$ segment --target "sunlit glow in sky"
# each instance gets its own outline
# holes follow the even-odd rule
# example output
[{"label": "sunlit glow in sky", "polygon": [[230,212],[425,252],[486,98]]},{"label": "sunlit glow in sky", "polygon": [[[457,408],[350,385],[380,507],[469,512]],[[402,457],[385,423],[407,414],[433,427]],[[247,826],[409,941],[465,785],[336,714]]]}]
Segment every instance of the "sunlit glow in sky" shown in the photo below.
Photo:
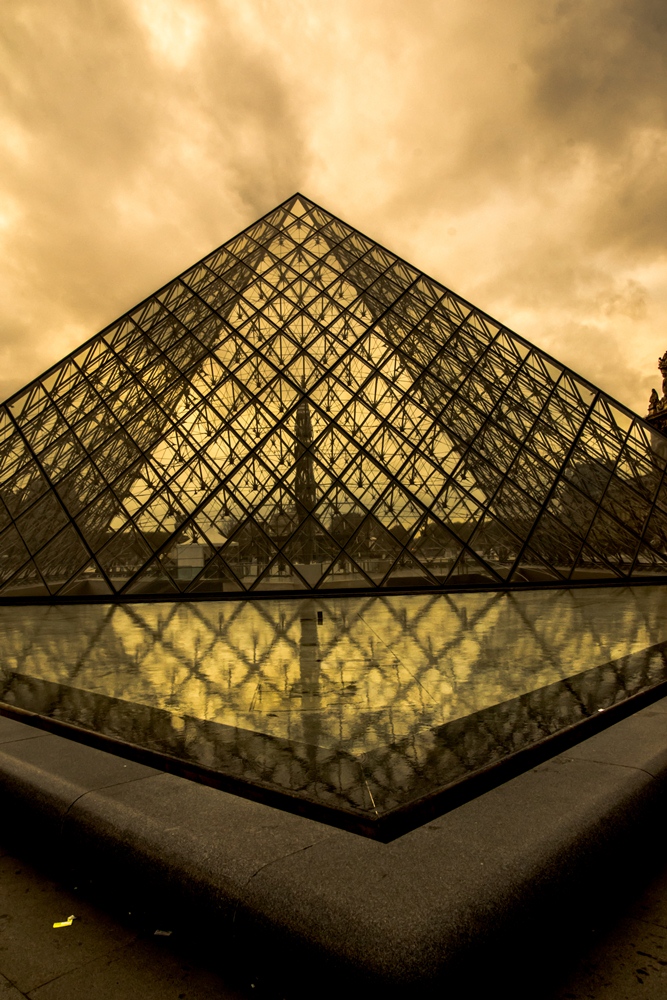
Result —
[{"label": "sunlit glow in sky", "polygon": [[116,0],[111,4],[78,0],[13,0],[0,9],[0,247],[0,397],[5,398],[148,294],[297,190],[405,258],[643,414],[652,384],[659,386],[656,358],[667,349],[667,7],[662,0],[600,0],[585,4],[564,0],[410,0]]}]

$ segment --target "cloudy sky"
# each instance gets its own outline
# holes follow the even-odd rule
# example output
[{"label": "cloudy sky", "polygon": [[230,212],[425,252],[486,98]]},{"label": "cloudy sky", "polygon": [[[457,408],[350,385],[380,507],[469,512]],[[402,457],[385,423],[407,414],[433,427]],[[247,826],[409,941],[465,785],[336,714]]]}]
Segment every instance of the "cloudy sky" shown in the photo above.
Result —
[{"label": "cloudy sky", "polygon": [[661,0],[230,0],[12,0],[0,8],[0,241],[0,398],[4,398],[141,299],[291,194],[301,191],[574,368],[631,407],[644,414],[651,385],[659,386],[656,358],[667,349],[667,5]]}]

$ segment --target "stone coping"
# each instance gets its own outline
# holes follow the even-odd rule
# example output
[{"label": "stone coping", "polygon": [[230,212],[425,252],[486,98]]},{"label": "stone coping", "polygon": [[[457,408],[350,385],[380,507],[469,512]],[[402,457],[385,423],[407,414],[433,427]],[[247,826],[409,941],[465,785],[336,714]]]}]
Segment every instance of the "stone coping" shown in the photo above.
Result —
[{"label": "stone coping", "polygon": [[662,699],[555,757],[389,843],[375,841],[169,774],[6,718],[0,718],[0,795],[4,831],[53,861],[72,877],[113,888],[127,899],[147,899],[170,920],[198,928],[228,953],[230,944],[255,978],[290,984],[290,996],[313,994],[312,970],[317,967],[319,996],[381,988],[384,995],[435,994],[516,938],[572,915],[605,885],[611,892],[620,872],[633,866],[648,841],[664,828],[667,775],[667,698]]}]

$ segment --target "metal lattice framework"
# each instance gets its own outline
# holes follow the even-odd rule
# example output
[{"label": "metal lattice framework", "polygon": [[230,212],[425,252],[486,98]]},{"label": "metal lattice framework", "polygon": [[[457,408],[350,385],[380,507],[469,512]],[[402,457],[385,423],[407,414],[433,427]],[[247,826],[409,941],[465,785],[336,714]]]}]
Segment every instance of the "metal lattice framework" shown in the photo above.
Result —
[{"label": "metal lattice framework", "polygon": [[0,407],[0,597],[233,593],[312,590],[497,586],[591,580],[667,577],[667,438],[585,381],[435,282],[298,194],[100,333]]}]

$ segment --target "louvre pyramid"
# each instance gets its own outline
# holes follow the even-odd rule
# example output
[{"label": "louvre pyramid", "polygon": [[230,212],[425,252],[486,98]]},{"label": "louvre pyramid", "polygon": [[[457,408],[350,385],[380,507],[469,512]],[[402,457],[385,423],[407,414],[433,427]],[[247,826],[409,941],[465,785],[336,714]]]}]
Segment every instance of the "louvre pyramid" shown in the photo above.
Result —
[{"label": "louvre pyramid", "polygon": [[7,401],[0,410],[0,597],[197,594],[466,587],[667,577],[667,439],[601,392],[457,296],[305,198],[297,194],[135,308]]}]

